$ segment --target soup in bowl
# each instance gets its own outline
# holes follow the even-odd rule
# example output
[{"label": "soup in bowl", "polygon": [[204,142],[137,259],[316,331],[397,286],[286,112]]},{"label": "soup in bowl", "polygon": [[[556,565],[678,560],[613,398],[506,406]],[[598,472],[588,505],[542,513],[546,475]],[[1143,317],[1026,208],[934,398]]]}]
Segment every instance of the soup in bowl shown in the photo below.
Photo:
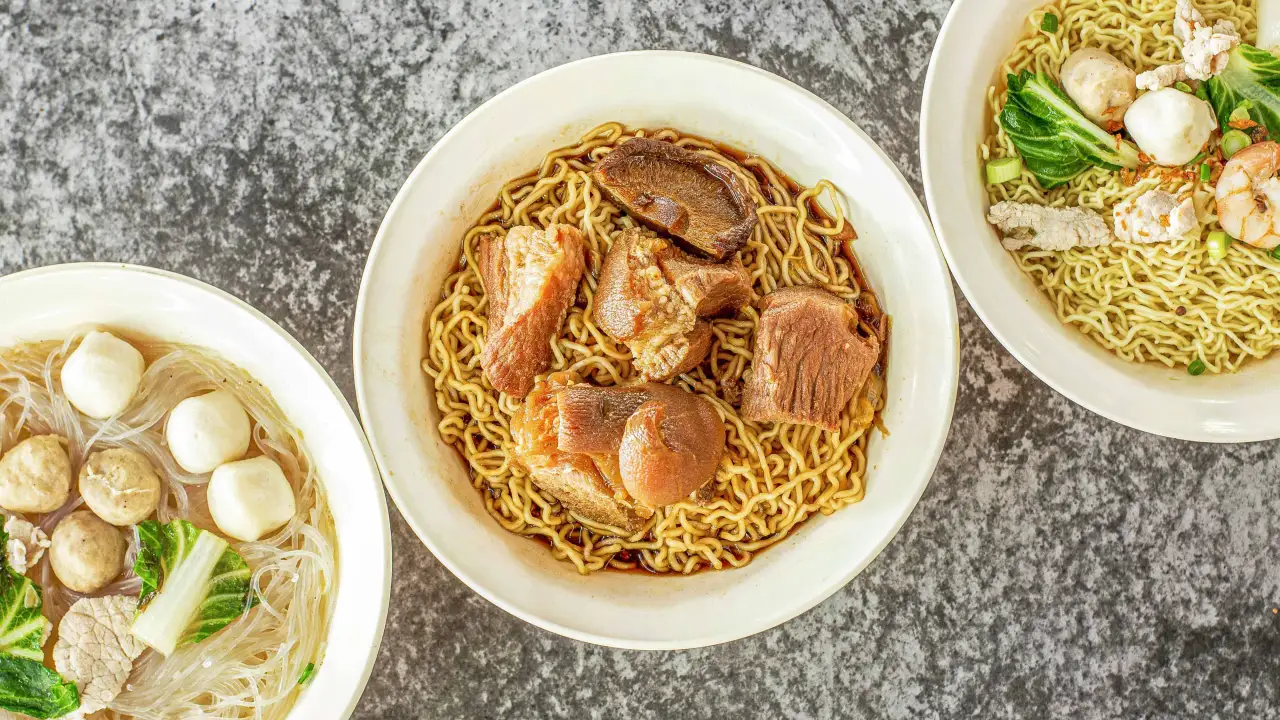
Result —
[{"label": "soup in bowl", "polygon": [[953,4],[936,45],[923,97],[921,151],[925,187],[941,245],[967,299],[1002,345],[1055,390],[1096,413],[1140,430],[1181,439],[1220,442],[1264,440],[1280,436],[1280,423],[1271,409],[1280,396],[1274,381],[1280,271],[1272,235],[1261,230],[1277,212],[1263,193],[1275,164],[1274,117],[1254,110],[1243,94],[1274,98],[1274,90],[1259,90],[1258,73],[1279,63],[1269,51],[1277,38],[1265,38],[1267,3],[1152,0],[1119,4],[1083,0],[960,0]]},{"label": "soup in bowl", "polygon": [[6,552],[0,574],[10,641],[5,650],[3,710],[29,717],[162,718],[185,716],[347,718],[371,670],[386,613],[390,564],[389,527],[375,466],[353,415],[322,367],[277,325],[234,298],[193,280],[155,270],[118,265],[82,264],[37,269],[0,279],[0,298],[7,310],[0,325],[0,490]]}]

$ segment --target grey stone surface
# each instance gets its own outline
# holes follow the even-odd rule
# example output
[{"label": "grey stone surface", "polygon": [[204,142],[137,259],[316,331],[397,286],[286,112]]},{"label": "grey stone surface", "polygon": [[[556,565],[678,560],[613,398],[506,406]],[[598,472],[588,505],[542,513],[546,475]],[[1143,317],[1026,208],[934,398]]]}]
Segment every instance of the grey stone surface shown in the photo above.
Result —
[{"label": "grey stone surface", "polygon": [[[395,580],[385,643],[356,718],[965,717],[1280,717],[1280,534],[1275,443],[1213,448],[1153,438],[1094,416],[1046,388],[1002,350],[961,299],[962,370],[955,424],[938,472],[901,534],[866,572],[821,606],[780,628],[721,647],[681,653],[622,652],[576,643],[530,627],[483,601],[447,572],[394,516]],[[411,168],[441,134],[486,98],[523,78],[572,59],[622,49],[673,48],[727,55],[769,69],[813,90],[861,124],[896,160],[918,191],[917,113],[929,52],[948,0],[859,0],[567,2],[505,0],[491,5],[426,2],[101,2],[0,0],[0,271],[88,259],[142,263],[177,270],[223,287],[265,310],[312,350],[351,398],[350,328],[364,258],[382,214]]]}]

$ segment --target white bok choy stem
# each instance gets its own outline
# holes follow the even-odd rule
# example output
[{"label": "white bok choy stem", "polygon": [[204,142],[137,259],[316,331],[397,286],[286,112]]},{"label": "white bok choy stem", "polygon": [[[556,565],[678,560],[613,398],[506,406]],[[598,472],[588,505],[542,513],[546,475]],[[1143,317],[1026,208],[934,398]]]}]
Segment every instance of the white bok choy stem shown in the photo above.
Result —
[{"label": "white bok choy stem", "polygon": [[160,590],[137,618],[132,627],[132,634],[146,644],[166,656],[172,654],[209,593],[212,572],[229,545],[226,541],[208,532],[200,532],[189,552],[167,574]]}]

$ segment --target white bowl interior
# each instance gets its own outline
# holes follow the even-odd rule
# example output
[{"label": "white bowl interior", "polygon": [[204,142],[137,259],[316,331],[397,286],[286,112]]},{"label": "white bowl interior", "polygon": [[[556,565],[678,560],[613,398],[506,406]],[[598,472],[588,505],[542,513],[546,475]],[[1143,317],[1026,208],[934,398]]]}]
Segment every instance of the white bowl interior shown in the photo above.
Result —
[{"label": "white bowl interior", "polygon": [[208,348],[244,369],[269,389],[279,405],[304,436],[331,503],[339,538],[337,599],[325,656],[290,717],[326,720],[348,718],[360,696],[373,665],[387,611],[390,576],[390,533],[385,501],[373,459],[353,413],[331,380],[313,358],[279,326],[229,295],[191,279],[152,269],[104,264],[81,264],[43,268],[0,279],[0,348],[21,342],[61,339],[85,325],[110,327],[151,337]]},{"label": "white bowl interior", "polygon": [[[811,94],[755,68],[706,56],[653,52],[603,56],[557,68],[518,85],[485,104],[441,140],[410,177],[384,220],[363,281],[356,330],[356,371],[361,410],[390,492],[417,533],[446,565],[481,594],[516,615],[555,632],[594,642],[638,648],[690,647],[735,639],[783,622],[827,597],[873,559],[904,521],[928,481],[946,435],[955,395],[958,342],[954,303],[948,276],[919,203],[890,161],[842,115]],[[433,395],[421,367],[425,318],[458,254],[463,232],[493,200],[501,183],[536,166],[548,150],[571,143],[591,127],[612,119],[643,127],[673,126],[764,155],[805,185],[828,177],[846,192],[849,214],[861,237],[855,250],[893,320],[885,420],[893,435],[873,438],[867,499],[832,516],[813,519],[797,535],[759,555],[746,569],[662,579],[606,571],[584,579],[567,563],[554,561],[544,545],[507,533],[486,514],[460,457],[439,438]]]},{"label": "white bowl interior", "polygon": [[1054,309],[998,242],[998,236],[985,220],[987,202],[978,147],[986,133],[986,92],[1015,43],[1029,31],[1026,15],[1045,4],[1043,0],[958,0],[953,4],[935,47],[924,92],[921,141],[923,174],[930,211],[950,267],[970,304],[1004,346],[1028,368],[1057,391],[1094,412],[1140,430],[1181,439],[1227,442],[1280,438],[1280,415],[1273,410],[1280,401],[1280,367],[1273,362],[1249,363],[1239,374],[1190,376],[1184,369],[1169,369],[1156,363],[1136,364],[1123,361],[1057,319]]}]

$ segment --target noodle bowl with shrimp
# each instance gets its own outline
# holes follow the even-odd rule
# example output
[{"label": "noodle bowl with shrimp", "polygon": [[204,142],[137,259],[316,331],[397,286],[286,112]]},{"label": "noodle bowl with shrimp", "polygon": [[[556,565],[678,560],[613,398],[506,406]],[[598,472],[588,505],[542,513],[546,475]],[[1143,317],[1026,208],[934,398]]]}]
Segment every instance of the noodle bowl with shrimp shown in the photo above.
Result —
[{"label": "noodle bowl with shrimp", "polygon": [[[1001,80],[987,91],[989,126],[980,154],[989,164],[1018,159],[1007,177],[988,169],[987,193],[991,204],[1081,211],[1097,218],[1096,233],[1121,236],[1099,243],[1064,241],[1070,248],[1029,245],[1009,248],[1013,259],[1052,305],[1059,319],[1124,360],[1186,369],[1190,374],[1231,372],[1280,348],[1280,259],[1270,250],[1274,242],[1246,231],[1237,212],[1252,213],[1255,199],[1225,205],[1227,184],[1240,174],[1248,153],[1231,162],[1240,145],[1254,142],[1253,155],[1273,145],[1267,143],[1269,118],[1232,99],[1246,57],[1258,35],[1257,9],[1254,0],[1187,3],[1183,0],[1135,0],[1121,4],[1093,0],[1057,0],[1030,14],[1031,33],[1016,44],[999,70]],[[1003,79],[1038,74],[1081,112],[1088,109],[1066,76],[1073,54],[1085,50],[1106,53],[1139,77],[1136,107],[1156,91],[1184,104],[1211,106],[1212,134],[1206,143],[1171,161],[1158,157],[1160,146],[1142,132],[1151,121],[1121,109],[1089,131],[1112,133],[1112,149],[1135,145],[1136,161],[1124,167],[1094,158],[1089,167],[1053,186],[1028,166],[1044,148],[1020,142],[1002,120],[1011,102],[1010,86]],[[1117,218],[1155,191],[1185,203],[1193,231],[1160,241],[1126,235]],[[1203,16],[1190,27],[1216,40],[1225,20],[1234,30],[1233,49],[1214,57],[1208,73],[1184,74],[1181,62],[1195,59],[1176,29],[1175,17],[1193,12]],[[1150,90],[1142,73],[1177,70],[1176,88]],[[1280,218],[1280,211],[1259,204],[1259,214]],[[1280,168],[1267,166],[1259,171],[1273,176]]]}]

